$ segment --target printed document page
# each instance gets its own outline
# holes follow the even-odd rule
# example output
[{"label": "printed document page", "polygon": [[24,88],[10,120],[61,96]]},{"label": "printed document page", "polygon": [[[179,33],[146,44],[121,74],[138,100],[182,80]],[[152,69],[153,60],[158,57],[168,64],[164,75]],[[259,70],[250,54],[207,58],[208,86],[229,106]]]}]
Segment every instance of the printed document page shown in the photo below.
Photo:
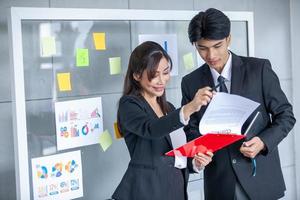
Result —
[{"label": "printed document page", "polygon": [[241,130],[242,126],[247,119],[251,114],[260,104],[256,102],[241,96],[220,92],[218,92],[212,99],[205,112],[199,124],[199,130],[202,135],[209,133],[224,133],[241,134]]}]

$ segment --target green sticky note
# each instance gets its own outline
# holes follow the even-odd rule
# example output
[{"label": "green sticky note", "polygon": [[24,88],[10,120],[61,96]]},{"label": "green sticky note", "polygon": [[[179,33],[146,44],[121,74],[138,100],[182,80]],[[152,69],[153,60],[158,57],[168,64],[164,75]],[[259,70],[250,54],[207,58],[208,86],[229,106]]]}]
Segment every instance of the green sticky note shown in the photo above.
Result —
[{"label": "green sticky note", "polygon": [[110,72],[111,75],[116,75],[121,73],[121,57],[111,57],[113,58],[109,58]]},{"label": "green sticky note", "polygon": [[56,49],[55,38],[53,37],[44,37],[41,39],[42,51],[42,56],[45,57],[49,57],[54,55],[55,53],[56,55]]},{"label": "green sticky note", "polygon": [[76,51],[76,66],[79,67],[85,67],[89,66],[89,53],[88,49],[84,49],[78,48]]},{"label": "green sticky note", "polygon": [[103,151],[105,151],[110,147],[112,143],[112,139],[110,133],[109,134],[108,130],[105,130],[104,132],[100,134],[99,141],[100,146],[102,147]]},{"label": "green sticky note", "polygon": [[195,67],[194,62],[193,55],[192,53],[188,53],[184,55],[183,58],[184,65],[187,70],[191,69]]}]

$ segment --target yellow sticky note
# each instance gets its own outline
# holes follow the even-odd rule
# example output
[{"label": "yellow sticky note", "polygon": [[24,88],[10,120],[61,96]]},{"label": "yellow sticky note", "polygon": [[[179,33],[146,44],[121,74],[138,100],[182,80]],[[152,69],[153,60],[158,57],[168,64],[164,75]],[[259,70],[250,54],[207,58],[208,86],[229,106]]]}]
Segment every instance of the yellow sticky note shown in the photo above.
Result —
[{"label": "yellow sticky note", "polygon": [[106,50],[106,46],[105,33],[103,32],[101,33],[93,33],[93,36],[95,48],[97,50]]},{"label": "yellow sticky note", "polygon": [[185,54],[183,57],[184,65],[187,70],[191,69],[195,67],[194,63],[193,54],[191,53],[187,53],[189,54]]},{"label": "yellow sticky note", "polygon": [[76,66],[80,67],[84,67],[89,66],[89,53],[88,49],[84,49],[78,48],[76,51]]},{"label": "yellow sticky note", "polygon": [[111,57],[113,58],[109,58],[110,72],[111,75],[116,75],[121,73],[121,57]]},{"label": "yellow sticky note", "polygon": [[70,73],[59,73],[57,74],[57,78],[59,89],[59,91],[71,91],[71,84],[70,77]]},{"label": "yellow sticky note", "polygon": [[109,134],[108,130],[105,130],[104,132],[100,134],[99,141],[100,146],[102,147],[103,151],[105,151],[110,147],[112,143],[112,139],[110,133]]},{"label": "yellow sticky note", "polygon": [[42,47],[42,56],[45,57],[49,57],[55,54],[56,54],[56,49],[55,38],[53,37],[44,37],[41,39]]},{"label": "yellow sticky note", "polygon": [[118,126],[117,122],[114,123],[114,128],[115,138],[118,139],[123,138],[122,134],[121,134],[119,129]]}]

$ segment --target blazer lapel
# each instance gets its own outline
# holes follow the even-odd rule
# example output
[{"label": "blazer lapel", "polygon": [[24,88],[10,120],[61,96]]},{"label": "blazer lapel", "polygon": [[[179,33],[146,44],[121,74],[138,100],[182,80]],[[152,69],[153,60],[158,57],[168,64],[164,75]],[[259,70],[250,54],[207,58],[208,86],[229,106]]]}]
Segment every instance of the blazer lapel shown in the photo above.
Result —
[{"label": "blazer lapel", "polygon": [[[147,110],[149,110],[151,112],[154,117],[158,118],[158,117],[154,111],[144,97],[141,98],[144,100],[145,106],[146,104]],[[172,147],[172,143],[171,140],[170,135],[168,135],[164,137],[167,141],[170,146],[171,147]]]},{"label": "blazer lapel", "polygon": [[[199,85],[196,87],[199,87],[194,89],[199,89],[203,87],[210,86],[208,87],[212,87],[211,88],[215,86],[214,82],[209,66],[206,64],[205,64],[201,66],[199,70],[200,87],[199,86]],[[202,117],[206,110],[208,106],[203,106],[197,114],[200,118]],[[198,90],[195,90],[195,94],[197,91]]]},{"label": "blazer lapel", "polygon": [[213,87],[215,86],[211,72],[209,66],[206,64],[205,64],[202,66],[203,70],[203,74],[202,79],[204,82],[205,83],[204,86],[208,86]]},{"label": "blazer lapel", "polygon": [[232,70],[231,87],[231,94],[237,94],[237,95],[241,94],[243,82],[245,74],[245,68],[242,67],[243,63],[240,57],[239,57],[231,52],[232,56]]},{"label": "blazer lapel", "polygon": [[173,148],[171,139],[170,135],[166,135],[168,136],[165,136],[165,138],[170,146],[171,147]]}]

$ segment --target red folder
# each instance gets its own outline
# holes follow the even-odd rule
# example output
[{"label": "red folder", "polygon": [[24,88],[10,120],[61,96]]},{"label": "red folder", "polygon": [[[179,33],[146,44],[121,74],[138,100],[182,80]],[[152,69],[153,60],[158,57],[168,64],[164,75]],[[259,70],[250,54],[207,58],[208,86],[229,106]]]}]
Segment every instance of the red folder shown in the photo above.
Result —
[{"label": "red folder", "polygon": [[244,135],[230,134],[213,134],[209,133],[205,135],[197,138],[181,146],[166,153],[165,154],[165,155],[170,156],[179,156],[194,157],[196,153],[202,152],[200,153],[205,153],[208,151],[214,152],[227,146],[235,142],[244,138],[246,137]]}]

